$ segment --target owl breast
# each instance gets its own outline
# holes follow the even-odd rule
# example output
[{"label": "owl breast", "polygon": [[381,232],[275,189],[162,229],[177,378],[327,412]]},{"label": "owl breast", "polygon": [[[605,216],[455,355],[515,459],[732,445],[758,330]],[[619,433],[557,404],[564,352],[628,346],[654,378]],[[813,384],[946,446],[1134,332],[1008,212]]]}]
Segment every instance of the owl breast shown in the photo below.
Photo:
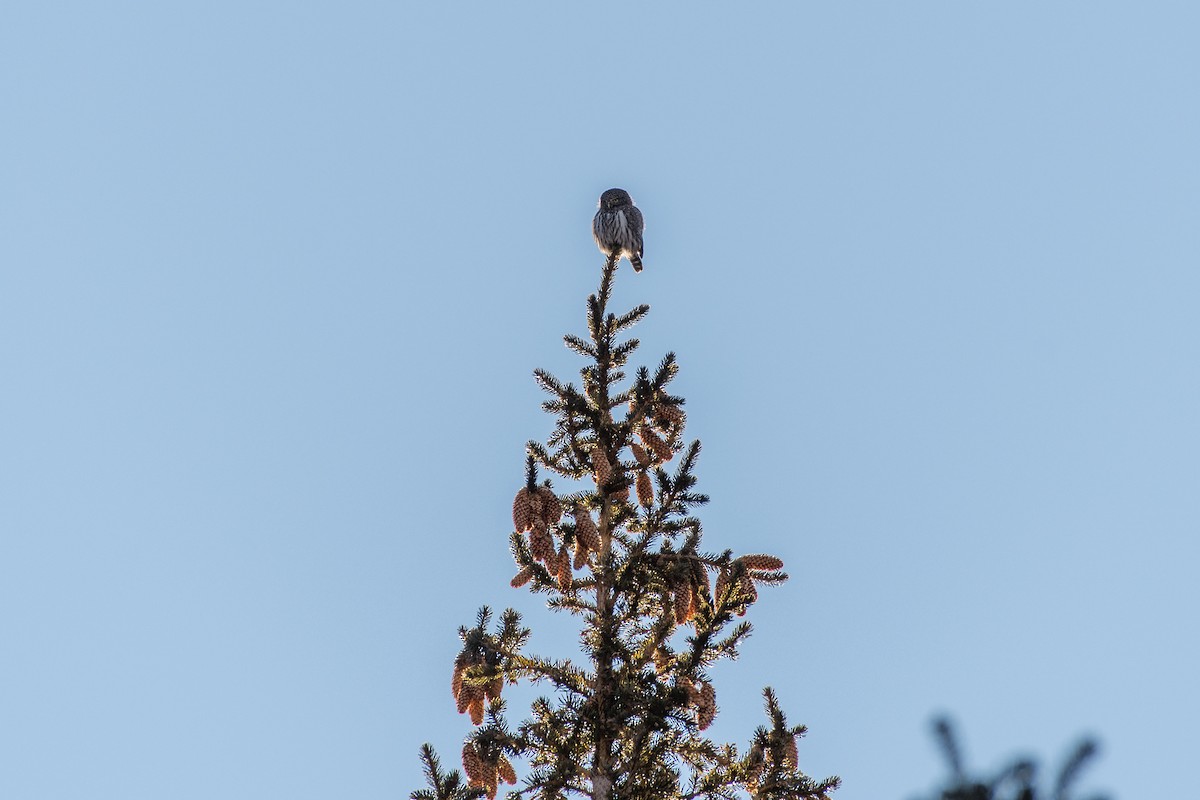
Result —
[{"label": "owl breast", "polygon": [[629,242],[629,227],[627,218],[624,210],[617,210],[615,215],[618,229],[618,240],[622,242]]}]

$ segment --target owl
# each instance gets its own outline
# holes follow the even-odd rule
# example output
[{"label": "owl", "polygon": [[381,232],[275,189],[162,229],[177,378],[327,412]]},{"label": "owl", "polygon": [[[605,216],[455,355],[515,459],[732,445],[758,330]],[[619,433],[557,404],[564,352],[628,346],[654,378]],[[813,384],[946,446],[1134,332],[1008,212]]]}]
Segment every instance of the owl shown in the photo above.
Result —
[{"label": "owl", "polygon": [[604,191],[600,198],[599,207],[593,221],[593,235],[599,250],[607,256],[616,258],[627,257],[636,273],[642,271],[643,239],[644,223],[642,213],[634,204],[628,192],[617,187]]}]

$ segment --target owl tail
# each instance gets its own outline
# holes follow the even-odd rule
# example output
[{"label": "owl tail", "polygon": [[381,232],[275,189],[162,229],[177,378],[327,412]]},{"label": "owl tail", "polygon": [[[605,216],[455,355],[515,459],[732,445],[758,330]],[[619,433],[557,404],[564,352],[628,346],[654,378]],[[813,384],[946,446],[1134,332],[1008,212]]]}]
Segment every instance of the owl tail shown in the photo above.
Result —
[{"label": "owl tail", "polygon": [[642,262],[639,256],[630,256],[630,262],[635,272],[641,272],[643,268]]}]

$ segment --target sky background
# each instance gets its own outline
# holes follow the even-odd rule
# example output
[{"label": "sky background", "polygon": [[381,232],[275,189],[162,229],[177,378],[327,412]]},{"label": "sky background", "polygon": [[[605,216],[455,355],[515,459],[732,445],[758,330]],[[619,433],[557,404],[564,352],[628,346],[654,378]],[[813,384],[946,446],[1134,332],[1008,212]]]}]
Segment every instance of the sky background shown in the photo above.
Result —
[{"label": "sky background", "polygon": [[[452,762],[469,725],[448,696],[457,629],[483,604],[525,611],[534,651],[563,657],[576,649],[576,628],[509,584],[510,499],[522,481],[523,444],[552,430],[530,372],[540,365],[572,380],[580,364],[560,336],[584,331],[583,307],[602,266],[588,230],[599,192],[616,185],[630,190],[647,218],[645,272],[620,271],[613,307],[650,303],[638,364],[677,352],[691,435],[701,439],[706,547],[782,555],[793,580],[762,595],[741,661],[717,666],[718,738],[744,743],[761,719],[760,687],[774,685],[792,721],[810,726],[799,755],[806,772],[844,777],[840,800],[912,800],[946,773],[928,730],[933,713],[955,716],[973,768],[993,770],[1020,753],[1058,764],[1080,734],[1098,735],[1104,750],[1082,785],[1123,798],[1177,797],[1194,779],[1195,719],[1200,715],[1200,522],[1200,103],[1200,12],[1193,3],[582,4],[9,2],[0,15],[0,790],[4,798],[404,798],[421,784],[416,748],[429,740]],[[514,713],[534,694],[507,690]]]}]

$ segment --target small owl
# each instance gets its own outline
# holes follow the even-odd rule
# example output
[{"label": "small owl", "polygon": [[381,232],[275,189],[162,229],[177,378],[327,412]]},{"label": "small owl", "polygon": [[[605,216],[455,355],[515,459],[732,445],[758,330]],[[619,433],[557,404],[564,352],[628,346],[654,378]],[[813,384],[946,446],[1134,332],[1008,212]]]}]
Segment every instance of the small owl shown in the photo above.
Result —
[{"label": "small owl", "polygon": [[600,198],[599,207],[593,221],[593,235],[598,247],[606,256],[618,258],[627,257],[636,273],[642,271],[643,239],[644,223],[642,213],[634,204],[629,194],[624,189],[615,188],[604,191]]}]

